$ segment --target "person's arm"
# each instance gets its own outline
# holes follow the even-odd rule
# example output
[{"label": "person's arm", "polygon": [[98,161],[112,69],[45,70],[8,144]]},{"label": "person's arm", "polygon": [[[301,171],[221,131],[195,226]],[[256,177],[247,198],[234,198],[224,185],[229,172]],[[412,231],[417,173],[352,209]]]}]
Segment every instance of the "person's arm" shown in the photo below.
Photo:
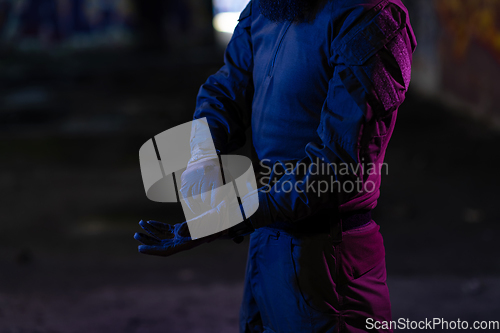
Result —
[{"label": "person's arm", "polygon": [[[354,8],[344,21],[331,45],[330,63],[334,68],[334,73],[329,83],[329,90],[322,110],[320,126],[317,131],[321,144],[309,143],[305,148],[305,158],[294,162],[294,170],[290,172],[270,175],[278,182],[261,188],[259,192],[259,209],[250,219],[254,227],[258,228],[279,220],[293,223],[309,216],[314,212],[326,206],[331,207],[333,202],[341,213],[362,209],[373,209],[379,194],[380,174],[374,174],[368,170],[370,166],[379,167],[383,161],[385,150],[394,127],[397,111],[404,99],[410,81],[412,54],[416,44],[405,10],[391,3],[384,8],[374,8],[360,16]],[[350,185],[357,185],[352,191]]]},{"label": "person's arm", "polygon": [[180,193],[188,211],[188,215],[197,216],[204,213],[208,209],[212,209],[218,206],[227,194],[223,186],[222,169],[217,155],[226,154],[244,145],[246,137],[245,131],[249,126],[254,91],[252,75],[253,67],[253,52],[250,32],[252,17],[252,2],[250,2],[240,15],[239,22],[226,49],[224,57],[224,66],[207,80],[201,87],[197,97],[194,119],[200,121],[194,121],[192,126],[190,139],[191,157],[180,179]]},{"label": "person's arm", "polygon": [[197,98],[194,119],[198,119],[206,117],[216,149],[224,153],[230,152],[244,145],[245,141],[245,130],[249,127],[254,90],[252,73],[253,69],[253,52],[250,32],[252,12],[252,2],[250,2],[240,15],[239,22],[226,49],[224,57],[224,66],[215,74],[210,76],[200,89]]},{"label": "person's arm", "polygon": [[[192,127],[190,140],[191,150],[191,158],[180,180],[180,193],[187,206],[196,217],[188,221],[174,225],[151,221],[138,223],[147,233],[136,233],[133,237],[144,245],[139,245],[139,252],[150,255],[169,256],[224,237],[232,239],[236,242],[241,242],[243,236],[254,231],[253,226],[246,220],[226,230],[193,240],[187,223],[194,220],[207,218],[211,220],[234,220],[238,217],[224,215],[241,209],[225,209],[229,205],[239,206],[238,202],[218,197],[218,190],[222,185],[221,170],[217,154],[225,154],[245,145],[245,130],[249,127],[254,90],[253,83],[253,52],[250,33],[252,5],[251,1],[240,15],[239,22],[225,51],[224,66],[203,84],[198,93],[194,120],[205,118],[210,130],[198,123]],[[197,203],[212,206],[209,211],[205,205],[202,209],[197,209]],[[199,194],[201,198],[194,199]]]}]

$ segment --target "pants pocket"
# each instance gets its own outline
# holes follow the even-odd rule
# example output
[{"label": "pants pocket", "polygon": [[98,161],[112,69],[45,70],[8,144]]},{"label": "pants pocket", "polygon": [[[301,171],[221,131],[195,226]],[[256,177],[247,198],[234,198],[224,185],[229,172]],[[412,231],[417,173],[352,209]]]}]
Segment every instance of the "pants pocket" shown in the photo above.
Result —
[{"label": "pants pocket", "polygon": [[308,239],[299,239],[293,238],[291,242],[291,254],[295,277],[296,287],[300,292],[303,302],[311,309],[315,312],[334,314],[338,313],[339,305],[335,282],[335,275],[336,259],[334,255],[334,248],[328,240]]},{"label": "pants pocket", "polygon": [[379,231],[380,227],[374,222],[363,228],[344,233],[338,254],[341,258],[339,272],[339,282],[344,283],[358,278],[362,276],[372,269],[385,259],[385,250],[382,236]]},{"label": "pants pocket", "polygon": [[283,233],[275,232],[262,231],[258,229],[258,244],[255,250],[255,254],[252,259],[255,264],[254,273],[255,273],[250,282],[252,286],[253,295],[261,316],[262,321],[262,325],[277,332],[312,332],[311,321],[309,308],[303,303],[299,292],[295,283],[295,276],[290,254],[290,241],[291,237]]}]

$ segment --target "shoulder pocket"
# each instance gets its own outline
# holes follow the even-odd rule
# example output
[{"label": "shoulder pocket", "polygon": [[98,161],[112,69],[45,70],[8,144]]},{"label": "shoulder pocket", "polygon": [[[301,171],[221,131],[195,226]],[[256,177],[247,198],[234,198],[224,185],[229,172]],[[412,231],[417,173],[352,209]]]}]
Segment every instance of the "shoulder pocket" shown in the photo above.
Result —
[{"label": "shoulder pocket", "polygon": [[405,11],[399,7],[387,1],[383,1],[370,11],[367,16],[361,23],[333,45],[333,53],[343,58],[344,62],[349,65],[362,65],[372,56],[376,53],[395,37],[398,32],[406,26],[407,16]]}]

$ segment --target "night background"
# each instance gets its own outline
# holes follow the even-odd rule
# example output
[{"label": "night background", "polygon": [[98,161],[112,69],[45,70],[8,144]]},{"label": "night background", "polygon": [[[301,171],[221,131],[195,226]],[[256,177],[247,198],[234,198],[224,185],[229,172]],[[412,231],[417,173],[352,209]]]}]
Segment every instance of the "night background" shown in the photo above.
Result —
[{"label": "night background", "polygon": [[[138,159],[139,147],[154,135],[192,119],[197,92],[201,84],[222,65],[224,44],[228,41],[230,21],[247,1],[171,0],[0,0],[0,333],[29,332],[212,332],[216,333],[237,332],[248,240],[238,246],[230,241],[219,241],[167,258],[139,255],[133,236],[141,219],[175,223],[184,222],[180,205],[150,202],[145,195]],[[383,177],[380,202],[374,213],[385,240],[388,277],[394,319],[442,318],[451,321],[500,320],[500,212],[499,207],[500,119],[500,1],[476,0],[405,0],[419,44],[414,58],[413,79],[407,99],[400,109],[397,124],[386,155],[390,173]]]}]

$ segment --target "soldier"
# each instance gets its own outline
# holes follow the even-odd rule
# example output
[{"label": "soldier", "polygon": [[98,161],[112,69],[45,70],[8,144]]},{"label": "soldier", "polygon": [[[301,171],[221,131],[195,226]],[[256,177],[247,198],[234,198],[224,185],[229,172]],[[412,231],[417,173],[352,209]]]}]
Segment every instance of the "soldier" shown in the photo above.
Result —
[{"label": "soldier", "polygon": [[[199,91],[194,119],[206,118],[217,153],[226,154],[245,144],[245,132],[250,126],[259,180],[258,211],[238,226],[205,238],[191,240],[186,223],[171,226],[155,222],[141,222],[141,226],[153,236],[137,234],[135,238],[146,244],[139,247],[139,252],[156,255],[170,255],[218,238],[251,233],[244,296],[240,317],[240,332],[366,332],[368,320],[391,321],[390,299],[386,282],[385,251],[379,227],[371,217],[371,211],[376,207],[385,152],[395,125],[397,112],[404,99],[410,82],[412,56],[416,43],[406,9],[400,0],[252,0],[243,12],[225,53],[225,65],[215,74],[211,75]],[[195,195],[203,188],[217,188],[221,170],[214,156],[204,155],[203,144],[197,146],[195,134],[193,147],[196,162],[187,167],[181,181],[181,190]],[[201,199],[213,207],[217,205],[212,194]]]}]

